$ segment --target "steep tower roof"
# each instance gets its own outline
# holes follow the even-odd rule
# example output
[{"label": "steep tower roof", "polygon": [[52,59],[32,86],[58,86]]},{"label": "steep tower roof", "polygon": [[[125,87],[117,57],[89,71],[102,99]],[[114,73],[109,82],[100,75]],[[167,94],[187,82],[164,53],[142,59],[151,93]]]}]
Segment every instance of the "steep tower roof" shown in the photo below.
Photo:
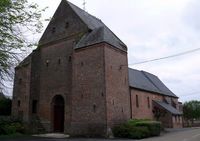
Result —
[{"label": "steep tower roof", "polygon": [[[126,51],[127,51],[127,48],[125,44],[108,28],[102,21],[83,10],[66,0],[62,0],[61,4],[60,5],[56,11],[52,19],[53,20],[55,21],[56,19],[61,20],[58,16],[59,16],[62,14],[62,19],[63,21],[68,18],[69,15],[65,14],[63,14],[64,11],[65,13],[67,8],[68,9],[72,10],[75,15],[85,24],[88,29],[83,35],[77,43],[74,48],[76,49],[81,48],[98,43],[105,42],[121,50]],[[48,26],[45,32],[40,41],[41,44],[47,35],[45,34],[49,34],[47,29],[51,27],[49,26]],[[54,26],[57,26],[55,23]],[[52,22],[51,20],[50,25]],[[63,30],[59,28],[61,27],[58,28],[61,30]],[[63,10],[58,10],[61,9]],[[53,37],[56,38],[58,37]]]}]

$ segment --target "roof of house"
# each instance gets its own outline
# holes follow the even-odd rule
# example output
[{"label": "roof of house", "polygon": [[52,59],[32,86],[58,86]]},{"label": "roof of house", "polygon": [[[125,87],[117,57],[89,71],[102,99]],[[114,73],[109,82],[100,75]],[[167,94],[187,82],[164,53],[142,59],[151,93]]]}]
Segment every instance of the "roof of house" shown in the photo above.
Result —
[{"label": "roof of house", "polygon": [[175,97],[177,98],[177,96],[165,86],[165,84],[156,76],[150,73],[143,71],[141,71],[134,69],[129,68],[129,86],[135,88],[142,90],[148,91],[151,92],[157,93],[168,96]]},{"label": "roof of house", "polygon": [[102,21],[83,10],[66,0],[65,0],[70,6],[73,10],[79,17],[87,26],[90,31],[84,35],[81,39],[77,44],[75,47],[75,49],[80,48],[98,43],[105,42],[112,45],[117,48],[124,51],[127,51],[127,46],[111,31]]},{"label": "roof of house", "polygon": [[171,105],[161,101],[154,101],[154,102],[169,112],[175,115],[182,115],[182,113],[172,106]]}]

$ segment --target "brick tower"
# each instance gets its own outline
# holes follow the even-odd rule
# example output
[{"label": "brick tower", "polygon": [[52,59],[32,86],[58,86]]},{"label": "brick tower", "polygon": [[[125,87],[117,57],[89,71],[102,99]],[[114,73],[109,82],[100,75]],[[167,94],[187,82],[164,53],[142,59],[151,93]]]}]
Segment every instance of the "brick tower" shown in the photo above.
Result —
[{"label": "brick tower", "polygon": [[12,114],[19,117],[32,127],[37,125],[36,130],[42,128],[48,132],[65,132],[74,135],[95,135],[106,136],[112,126],[130,119],[130,99],[128,78],[127,47],[107,26],[98,19],[72,4],[66,0],[62,1],[39,42],[38,48],[34,51],[17,66],[16,69],[13,96],[13,109]]}]

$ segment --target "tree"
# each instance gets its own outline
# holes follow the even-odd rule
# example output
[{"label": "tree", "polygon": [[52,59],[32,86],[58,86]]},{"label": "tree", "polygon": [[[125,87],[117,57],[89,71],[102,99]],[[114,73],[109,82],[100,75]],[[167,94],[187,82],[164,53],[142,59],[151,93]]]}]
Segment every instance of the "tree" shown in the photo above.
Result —
[{"label": "tree", "polygon": [[0,116],[9,116],[11,113],[11,109],[12,105],[11,107],[12,103],[12,100],[9,98],[3,97],[5,98],[0,98]]},{"label": "tree", "polygon": [[27,36],[28,33],[33,35],[33,34],[41,32],[41,30],[43,26],[41,16],[41,14],[46,8],[39,10],[39,6],[37,4],[33,3],[28,3],[27,0],[0,0],[0,91],[2,90],[5,85],[4,84],[5,81],[12,79],[13,73],[12,69],[21,58],[22,53],[25,51],[27,47],[32,47],[36,44],[34,42],[30,42]]},{"label": "tree", "polygon": [[192,121],[193,124],[194,119],[200,119],[200,101],[192,100],[194,101],[185,102],[183,106],[183,115],[186,120],[188,120]]}]

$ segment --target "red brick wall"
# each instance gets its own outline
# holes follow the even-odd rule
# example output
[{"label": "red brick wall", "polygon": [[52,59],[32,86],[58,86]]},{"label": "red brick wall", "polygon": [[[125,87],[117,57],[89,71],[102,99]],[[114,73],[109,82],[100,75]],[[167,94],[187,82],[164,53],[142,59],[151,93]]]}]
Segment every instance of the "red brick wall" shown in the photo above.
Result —
[{"label": "red brick wall", "polygon": [[110,45],[106,44],[104,50],[105,54],[105,74],[106,94],[106,98],[107,116],[107,120],[108,128],[112,126],[113,124],[117,124],[125,121],[129,119],[130,119],[130,96],[129,92],[128,73],[128,68],[127,53],[112,47]]},{"label": "red brick wall", "polygon": [[97,134],[98,135],[105,134],[106,124],[106,110],[105,103],[106,95],[105,91],[104,70],[104,47],[103,49],[104,44],[98,44],[89,47],[75,50],[73,58],[73,82],[72,105],[72,121],[71,125],[72,125],[71,130],[72,134],[89,134],[93,135]]},{"label": "red brick wall", "polygon": [[[132,118],[137,119],[154,119],[153,112],[152,113],[153,108],[152,101],[155,100],[161,101],[163,100],[163,96],[156,94],[155,94],[148,92],[136,89],[132,89],[131,87],[130,92],[131,90],[131,96],[132,112]],[[138,95],[138,101],[139,107],[136,106],[136,95]],[[150,105],[150,109],[148,106],[147,98],[149,97]]]},{"label": "red brick wall", "polygon": [[71,113],[70,108],[71,96],[72,78],[72,60],[73,44],[74,40],[72,39],[70,40],[64,41],[56,44],[50,45],[46,47],[41,47],[40,52],[41,50],[40,75],[40,86],[39,107],[39,116],[43,125],[46,129],[48,131],[52,131],[53,122],[52,116],[53,112],[52,107],[52,103],[51,103],[54,96],[58,95],[62,95],[65,100],[65,125],[69,125],[70,123],[70,115]]},{"label": "red brick wall", "polygon": [[[26,122],[30,121],[29,120],[29,113],[31,109],[30,108],[29,102],[30,100],[30,82],[31,64],[28,64],[28,65],[20,67],[18,67],[15,71],[14,89],[13,92],[12,110],[12,114],[14,117],[18,117],[18,116],[24,120]],[[18,105],[18,100],[20,103],[20,105]]]}]

